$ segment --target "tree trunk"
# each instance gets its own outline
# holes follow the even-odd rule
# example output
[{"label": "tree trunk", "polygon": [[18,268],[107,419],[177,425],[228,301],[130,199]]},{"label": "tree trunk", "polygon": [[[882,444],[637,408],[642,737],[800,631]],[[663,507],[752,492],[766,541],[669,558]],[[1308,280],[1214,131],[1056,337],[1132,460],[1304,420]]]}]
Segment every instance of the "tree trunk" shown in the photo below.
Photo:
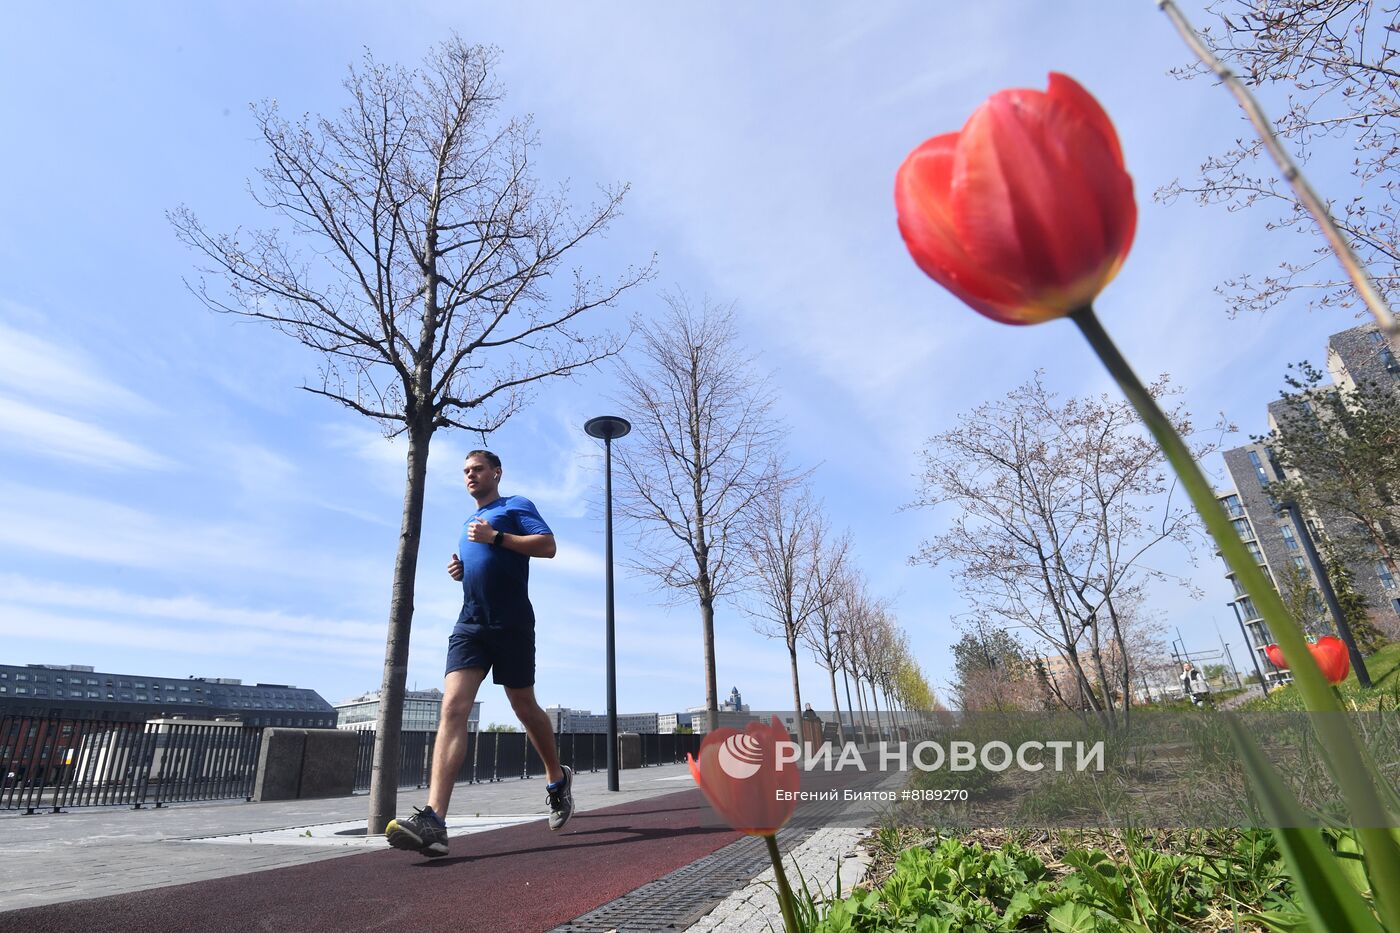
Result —
[{"label": "tree trunk", "polygon": [[870,697],[877,736],[883,739],[883,725],[881,721],[877,695],[877,686],[873,678],[870,681]]},{"label": "tree trunk", "polygon": [[861,713],[861,740],[862,746],[868,740],[869,722],[867,707],[860,678],[858,674],[854,674],[854,678],[856,682],[857,703]]},{"label": "tree trunk", "polygon": [[420,544],[431,427],[413,426],[408,433],[407,473],[399,542],[396,557],[373,759],[367,832],[371,835],[382,834],[396,807],[399,778],[400,739],[410,636],[414,607],[416,569]]},{"label": "tree trunk", "polygon": [[702,599],[700,605],[701,610],[706,694],[708,732],[714,732],[718,727],[718,718],[717,681],[715,656],[713,600]]},{"label": "tree trunk", "polygon": [[797,650],[795,640],[791,640],[787,642],[790,658],[790,664],[795,716],[794,722],[797,735],[797,743],[805,760],[805,742],[803,714],[799,683]]},{"label": "tree trunk", "polygon": [[833,706],[837,719],[838,733],[839,739],[843,747],[847,740],[847,735],[842,716],[842,708],[840,707],[835,675],[835,667],[834,662],[829,671],[831,690],[833,701]]}]

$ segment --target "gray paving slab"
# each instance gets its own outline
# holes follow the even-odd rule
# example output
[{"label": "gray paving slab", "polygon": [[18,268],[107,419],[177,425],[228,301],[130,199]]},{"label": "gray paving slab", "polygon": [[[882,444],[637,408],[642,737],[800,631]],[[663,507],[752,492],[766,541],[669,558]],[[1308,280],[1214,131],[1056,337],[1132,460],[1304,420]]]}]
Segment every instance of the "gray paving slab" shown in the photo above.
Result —
[{"label": "gray paving slab", "polygon": [[[172,805],[159,809],[79,808],[57,814],[0,813],[0,856],[4,861],[4,885],[0,887],[0,912],[186,883],[335,858],[364,851],[364,842],[309,844],[298,834],[366,818],[368,799],[362,795],[343,798],[255,803],[238,800]],[[470,832],[481,817],[547,816],[543,778],[459,785],[454,792],[449,833],[454,836]],[[606,791],[606,772],[576,774],[574,796],[580,811],[681,791],[694,786],[686,764],[623,771],[619,793]],[[400,792],[398,813],[425,804],[427,790],[410,789]]]}]

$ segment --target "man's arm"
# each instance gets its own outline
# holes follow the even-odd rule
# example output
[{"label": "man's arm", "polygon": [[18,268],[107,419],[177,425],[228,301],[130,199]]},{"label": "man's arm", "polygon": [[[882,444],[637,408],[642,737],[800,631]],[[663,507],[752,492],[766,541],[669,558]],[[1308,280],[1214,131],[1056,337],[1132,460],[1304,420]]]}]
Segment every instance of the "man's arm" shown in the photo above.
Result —
[{"label": "man's arm", "polygon": [[516,535],[502,532],[495,545],[529,557],[549,559],[555,557],[557,550],[554,534],[547,534]]}]

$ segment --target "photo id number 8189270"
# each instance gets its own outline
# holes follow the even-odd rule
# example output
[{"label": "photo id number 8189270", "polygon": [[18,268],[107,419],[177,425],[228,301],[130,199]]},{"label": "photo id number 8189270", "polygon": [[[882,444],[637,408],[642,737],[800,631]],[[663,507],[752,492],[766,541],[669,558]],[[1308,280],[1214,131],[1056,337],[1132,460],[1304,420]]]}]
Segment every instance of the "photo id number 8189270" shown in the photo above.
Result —
[{"label": "photo id number 8189270", "polygon": [[904,791],[901,795],[903,799],[933,802],[967,801],[969,797],[969,790],[965,789],[913,789]]}]

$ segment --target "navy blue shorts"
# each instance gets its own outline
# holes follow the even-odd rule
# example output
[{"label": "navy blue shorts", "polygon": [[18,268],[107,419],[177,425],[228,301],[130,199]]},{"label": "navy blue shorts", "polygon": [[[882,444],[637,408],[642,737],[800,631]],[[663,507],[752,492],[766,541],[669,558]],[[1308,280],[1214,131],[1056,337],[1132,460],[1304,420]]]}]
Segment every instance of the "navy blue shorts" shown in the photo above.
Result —
[{"label": "navy blue shorts", "polygon": [[533,687],[535,680],[535,642],[533,626],[496,626],[464,622],[458,622],[449,637],[446,667],[446,673],[469,668],[483,668],[491,671],[494,684],[509,688]]}]

